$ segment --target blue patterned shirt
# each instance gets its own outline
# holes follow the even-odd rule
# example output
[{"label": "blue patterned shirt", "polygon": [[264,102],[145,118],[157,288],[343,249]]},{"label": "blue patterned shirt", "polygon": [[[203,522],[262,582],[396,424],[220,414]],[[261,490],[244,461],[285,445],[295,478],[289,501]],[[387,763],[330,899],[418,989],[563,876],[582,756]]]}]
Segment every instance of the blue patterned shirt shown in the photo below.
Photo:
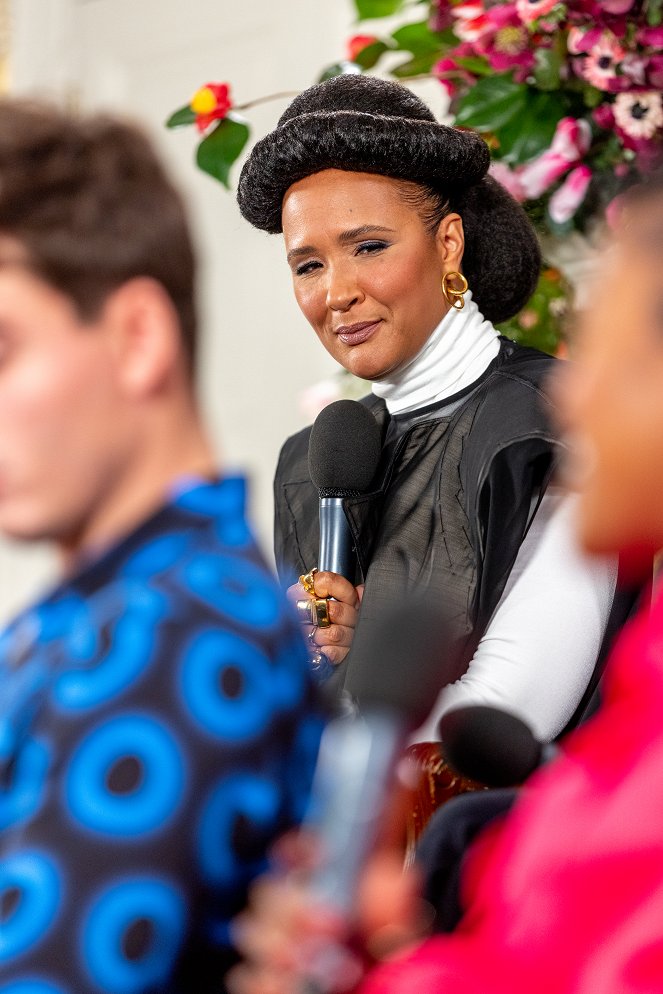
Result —
[{"label": "blue patterned shirt", "polygon": [[321,722],[312,693],[298,627],[257,550],[244,518],[244,482],[237,477],[188,488],[129,536],[17,619],[0,639],[0,994],[128,994],[221,991],[225,969],[233,959],[227,924],[243,905],[249,881],[265,867],[266,851],[275,837],[301,818],[309,790]]}]

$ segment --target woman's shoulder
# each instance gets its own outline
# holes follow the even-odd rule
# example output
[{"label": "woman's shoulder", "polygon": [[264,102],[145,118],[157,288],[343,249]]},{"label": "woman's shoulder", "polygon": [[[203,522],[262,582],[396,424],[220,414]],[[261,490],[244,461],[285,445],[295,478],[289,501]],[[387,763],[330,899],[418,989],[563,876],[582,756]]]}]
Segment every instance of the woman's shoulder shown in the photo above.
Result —
[{"label": "woman's shoulder", "polygon": [[496,381],[520,383],[524,390],[535,389],[547,391],[547,381],[561,360],[534,348],[521,345],[503,336],[500,339],[500,351],[494,372]]},{"label": "woman's shoulder", "polygon": [[503,339],[499,360],[487,382],[474,416],[471,429],[464,450],[460,476],[482,481],[496,459],[536,460],[546,453],[552,456],[558,441],[552,406],[548,396],[548,384],[554,369],[560,360],[541,352]]},{"label": "woman's shoulder", "polygon": [[534,349],[520,345],[507,339],[502,339],[498,360],[486,381],[479,401],[474,428],[490,426],[489,434],[504,440],[531,432],[555,435],[552,425],[552,406],[549,395],[549,386],[555,369],[560,361],[549,355]]}]

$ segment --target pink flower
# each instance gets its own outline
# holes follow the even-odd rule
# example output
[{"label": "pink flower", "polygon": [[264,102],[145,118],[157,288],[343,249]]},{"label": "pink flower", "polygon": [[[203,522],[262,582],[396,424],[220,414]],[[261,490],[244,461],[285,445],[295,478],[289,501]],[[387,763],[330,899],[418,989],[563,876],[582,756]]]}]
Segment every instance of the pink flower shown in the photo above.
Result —
[{"label": "pink flower", "polygon": [[429,26],[431,30],[441,32],[452,26],[453,22],[453,16],[449,0],[435,0],[435,9],[431,15],[429,22]]},{"label": "pink flower", "polygon": [[519,15],[522,21],[527,24],[534,21],[550,12],[557,4],[560,0],[516,0],[516,7]]},{"label": "pink flower", "polygon": [[635,86],[642,86],[645,84],[646,72],[649,60],[644,56],[634,53],[628,53],[622,63],[621,68],[623,73]]},{"label": "pink flower", "polygon": [[470,85],[475,82],[475,77],[457,64],[456,58],[476,55],[474,47],[464,42],[451,51],[433,66],[432,73],[438,77],[442,85],[453,98],[461,84]]},{"label": "pink flower", "polygon": [[621,15],[627,13],[633,7],[635,0],[596,0],[600,8],[606,13],[614,15]]},{"label": "pink flower", "polygon": [[300,410],[303,416],[310,421],[315,419],[320,412],[331,403],[341,398],[342,394],[340,378],[330,378],[318,382],[306,388],[300,396],[299,401]]},{"label": "pink flower", "polygon": [[522,23],[518,15],[515,4],[508,3],[494,5],[486,11],[485,20],[488,26],[475,41],[473,47],[477,53],[485,56],[494,70],[501,72],[516,70],[514,77],[517,81],[523,81],[534,64],[534,55],[530,33]]},{"label": "pink flower", "polygon": [[611,103],[601,103],[592,112],[592,116],[596,124],[601,128],[607,130],[612,130],[614,126],[614,115]]},{"label": "pink flower", "polygon": [[585,165],[581,165],[573,169],[559,189],[555,191],[549,202],[548,209],[551,219],[558,224],[562,224],[571,219],[585,198],[592,176],[591,169]]},{"label": "pink flower", "polygon": [[591,142],[591,128],[586,120],[567,117],[559,121],[551,144],[550,153],[558,154],[566,158],[571,162],[583,156],[589,149]]},{"label": "pink flower", "polygon": [[605,216],[608,226],[613,230],[617,229],[624,206],[624,197],[622,193],[613,198],[607,206],[605,210]]},{"label": "pink flower", "polygon": [[587,121],[566,117],[559,122],[550,148],[544,153],[522,168],[519,175],[521,185],[527,199],[535,199],[539,197],[574,164],[579,161],[588,150],[591,142],[591,129]]},{"label": "pink flower", "polygon": [[604,30],[600,28],[591,28],[587,30],[576,26],[572,26],[569,31],[567,42],[568,51],[572,55],[586,54],[590,52],[593,47],[598,44],[601,39]]},{"label": "pink flower", "polygon": [[603,91],[615,92],[627,86],[629,81],[618,78],[617,70],[627,54],[610,31],[605,31],[598,42],[592,49],[581,67],[581,75],[594,86]]},{"label": "pink flower", "polygon": [[518,170],[513,170],[503,162],[493,161],[489,168],[490,175],[506,189],[519,203],[526,199],[526,195],[521,182]]},{"label": "pink flower", "polygon": [[646,77],[649,85],[659,90],[663,89],[663,55],[652,55],[648,61],[646,69]]},{"label": "pink flower", "polygon": [[649,46],[658,49],[663,48],[663,26],[657,27],[643,27],[637,32],[636,39],[639,44],[643,46]]}]

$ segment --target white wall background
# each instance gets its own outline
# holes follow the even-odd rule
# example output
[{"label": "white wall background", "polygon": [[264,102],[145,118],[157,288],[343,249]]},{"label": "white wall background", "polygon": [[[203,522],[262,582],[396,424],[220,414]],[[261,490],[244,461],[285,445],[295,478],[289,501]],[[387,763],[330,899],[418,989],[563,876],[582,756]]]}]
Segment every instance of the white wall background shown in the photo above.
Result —
[{"label": "white wall background", "polygon": [[[167,132],[162,124],[172,110],[186,103],[198,86],[208,81],[230,81],[237,103],[281,90],[300,90],[315,81],[321,68],[342,56],[346,38],[354,32],[352,0],[12,0],[11,82],[14,92],[48,95],[78,107],[111,109],[135,117],[148,128],[189,201],[201,259],[199,295],[203,333],[199,384],[206,417],[221,461],[227,466],[244,468],[251,477],[253,517],[266,548],[271,546],[271,479],[279,448],[286,436],[305,424],[299,401],[303,390],[336,368],[294,305],[280,238],[254,231],[241,219],[233,196],[193,166],[195,135],[193,129]],[[53,566],[44,550],[24,550],[4,544],[0,546],[0,620],[6,618],[44,582]],[[259,106],[247,113],[256,139],[269,130],[288,102],[283,100]],[[428,94],[442,107],[441,87],[430,83]]]}]

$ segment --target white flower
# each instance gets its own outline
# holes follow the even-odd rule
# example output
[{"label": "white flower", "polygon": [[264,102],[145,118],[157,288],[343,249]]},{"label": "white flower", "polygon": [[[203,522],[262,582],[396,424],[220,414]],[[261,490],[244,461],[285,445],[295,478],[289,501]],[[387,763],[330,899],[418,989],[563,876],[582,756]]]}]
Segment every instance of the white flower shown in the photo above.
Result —
[{"label": "white flower", "polygon": [[616,123],[629,137],[649,139],[653,137],[657,130],[663,126],[663,106],[661,102],[661,94],[657,91],[622,93],[617,95],[613,108]]}]

